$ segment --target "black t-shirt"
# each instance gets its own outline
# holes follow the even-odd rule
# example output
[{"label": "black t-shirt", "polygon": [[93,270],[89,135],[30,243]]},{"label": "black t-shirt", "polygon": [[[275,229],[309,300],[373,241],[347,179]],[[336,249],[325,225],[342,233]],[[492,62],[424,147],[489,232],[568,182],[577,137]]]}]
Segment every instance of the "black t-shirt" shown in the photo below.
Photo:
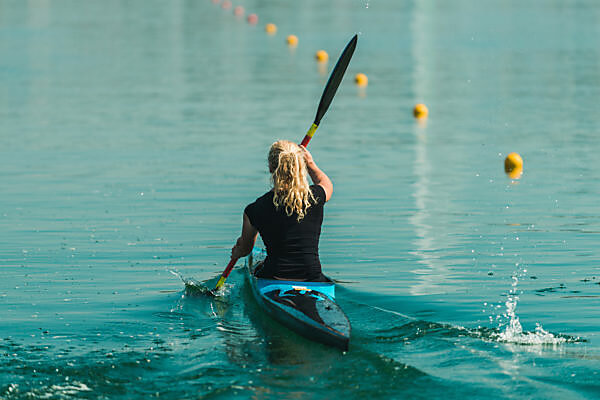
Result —
[{"label": "black t-shirt", "polygon": [[318,247],[323,217],[323,207],[325,203],[326,193],[322,186],[313,184],[310,188],[316,200],[308,209],[303,219],[298,222],[296,213],[289,216],[285,213],[285,206],[280,206],[278,210],[273,203],[274,192],[271,190],[246,207],[244,211],[253,226],[258,230],[267,249],[267,255],[263,268],[258,275],[264,278],[269,278],[310,281],[322,280],[321,267],[318,251]]}]

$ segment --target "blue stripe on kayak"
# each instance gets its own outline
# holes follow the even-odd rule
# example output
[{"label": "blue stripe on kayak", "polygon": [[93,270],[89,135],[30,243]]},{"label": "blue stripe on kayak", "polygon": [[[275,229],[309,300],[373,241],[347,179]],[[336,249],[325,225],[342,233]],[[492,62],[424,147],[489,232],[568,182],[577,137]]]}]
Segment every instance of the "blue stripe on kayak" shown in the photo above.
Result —
[{"label": "blue stripe on kayak", "polygon": [[262,279],[258,278],[257,283],[258,289],[261,295],[263,295],[274,290],[279,290],[284,293],[290,290],[295,290],[300,292],[315,291],[323,294],[333,301],[335,298],[335,286],[333,283],[307,282],[298,282],[274,280]]},{"label": "blue stripe on kayak", "polygon": [[[260,294],[264,296],[265,293],[275,290],[280,290],[283,292],[290,290],[297,290],[304,291],[303,288],[307,291],[313,290],[322,293],[327,296],[330,300],[334,301],[335,297],[335,284],[326,282],[314,282],[294,281],[276,280],[257,278],[257,284]],[[252,256],[255,263],[266,258],[266,250],[255,247],[252,252]]]}]

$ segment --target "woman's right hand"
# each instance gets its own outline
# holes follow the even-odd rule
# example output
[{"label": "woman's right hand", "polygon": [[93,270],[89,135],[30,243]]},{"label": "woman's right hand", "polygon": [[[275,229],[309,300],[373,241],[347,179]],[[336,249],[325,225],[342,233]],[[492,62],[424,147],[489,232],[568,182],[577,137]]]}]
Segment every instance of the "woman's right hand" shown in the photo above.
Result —
[{"label": "woman's right hand", "polygon": [[331,181],[327,175],[322,171],[318,167],[314,161],[310,153],[304,146],[300,145],[301,150],[305,160],[308,172],[314,184],[322,186],[325,192],[326,196],[325,202],[330,200],[333,190],[333,185]]},{"label": "woman's right hand", "polygon": [[311,154],[306,148],[305,146],[299,145],[300,148],[306,164],[307,166],[313,164],[314,162],[313,158]]}]

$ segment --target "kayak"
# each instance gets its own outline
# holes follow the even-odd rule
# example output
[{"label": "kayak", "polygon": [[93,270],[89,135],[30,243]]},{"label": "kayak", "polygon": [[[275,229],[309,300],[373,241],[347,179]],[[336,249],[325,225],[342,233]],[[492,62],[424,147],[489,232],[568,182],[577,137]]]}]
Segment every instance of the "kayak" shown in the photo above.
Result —
[{"label": "kayak", "polygon": [[311,340],[340,348],[344,351],[348,349],[351,329],[350,323],[344,312],[335,302],[335,285],[333,281],[323,282],[311,282],[278,280],[257,278],[254,274],[261,265],[267,255],[264,249],[254,248],[252,252],[246,259],[246,274],[255,299],[261,308],[274,319],[295,332]]}]

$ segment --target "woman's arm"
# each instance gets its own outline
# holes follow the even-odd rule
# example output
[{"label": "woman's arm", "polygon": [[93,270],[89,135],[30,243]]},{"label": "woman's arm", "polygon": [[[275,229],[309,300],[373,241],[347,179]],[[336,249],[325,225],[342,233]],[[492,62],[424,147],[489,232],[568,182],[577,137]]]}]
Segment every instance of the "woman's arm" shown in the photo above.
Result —
[{"label": "woman's arm", "polygon": [[258,231],[250,222],[248,217],[244,212],[243,217],[243,221],[242,232],[236,243],[232,249],[231,256],[233,258],[240,258],[248,255],[252,251],[257,237]]},{"label": "woman's arm", "polygon": [[303,152],[304,157],[309,174],[314,184],[322,186],[325,192],[326,196],[326,203],[331,198],[333,190],[333,185],[329,177],[317,166],[312,157],[310,153],[304,146],[300,146]]}]

